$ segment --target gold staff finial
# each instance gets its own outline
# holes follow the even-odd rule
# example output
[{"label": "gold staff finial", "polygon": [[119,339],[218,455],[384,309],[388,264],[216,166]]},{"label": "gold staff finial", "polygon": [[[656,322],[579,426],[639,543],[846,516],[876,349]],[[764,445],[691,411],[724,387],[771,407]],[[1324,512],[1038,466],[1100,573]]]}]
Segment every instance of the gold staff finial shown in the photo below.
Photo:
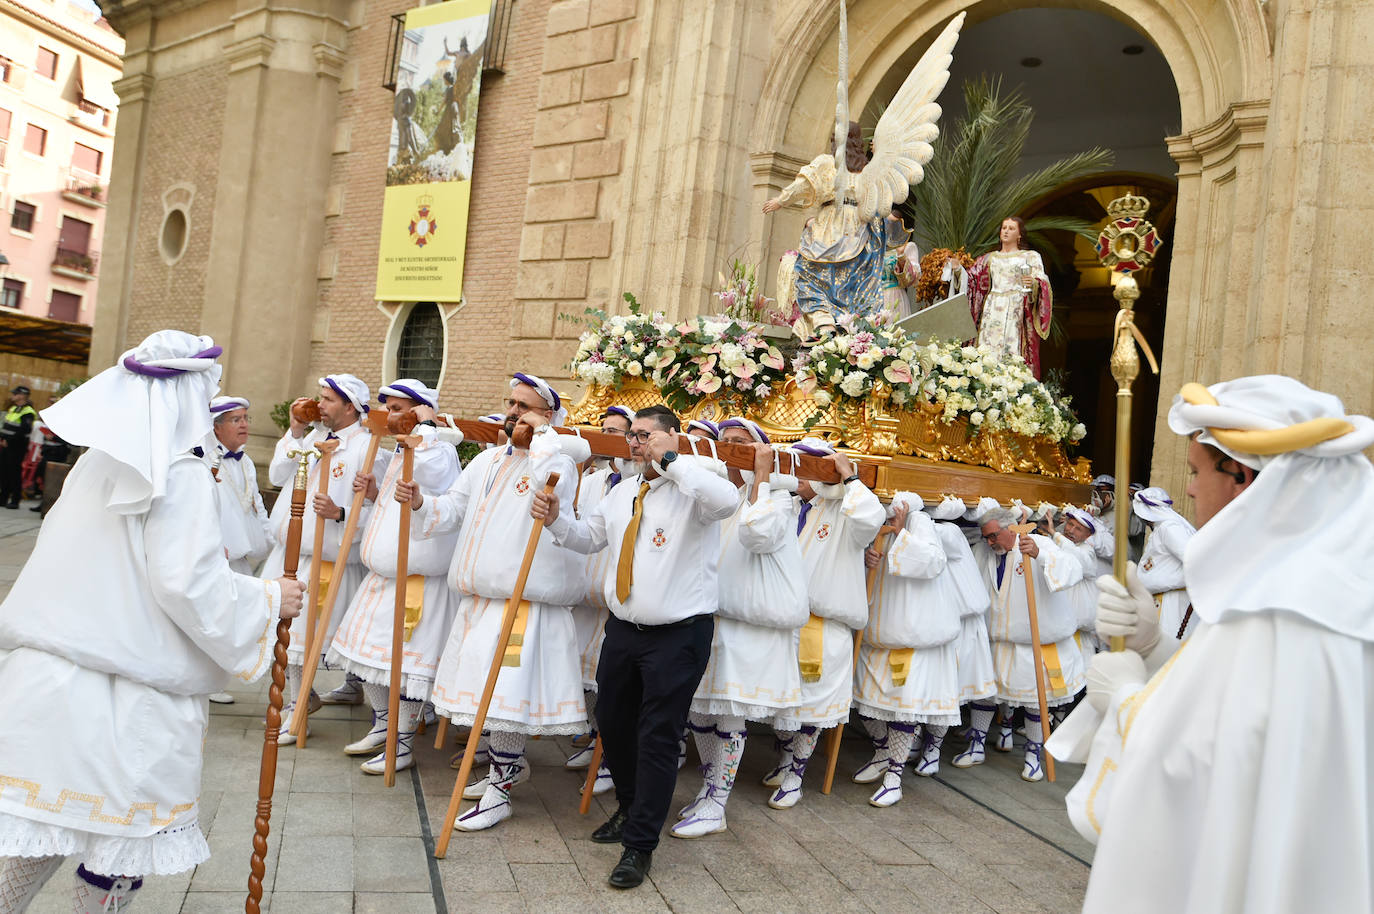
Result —
[{"label": "gold staff finial", "polygon": [[[1115,273],[1122,274],[1114,287],[1113,293],[1120,306],[1114,325],[1114,343],[1110,359],[1111,372],[1118,384],[1115,474],[1115,526],[1116,548],[1113,565],[1113,576],[1125,586],[1131,504],[1129,488],[1132,386],[1140,368],[1137,346],[1143,351],[1153,372],[1158,375],[1158,365],[1149,345],[1134,323],[1134,306],[1140,295],[1139,286],[1132,274],[1150,264],[1161,243],[1158,231],[1144,218],[1150,203],[1145,197],[1128,194],[1110,202],[1106,208],[1111,219],[1099,235],[1095,250],[1102,264]],[[1110,649],[1114,651],[1124,650],[1124,637],[1111,637]]]}]

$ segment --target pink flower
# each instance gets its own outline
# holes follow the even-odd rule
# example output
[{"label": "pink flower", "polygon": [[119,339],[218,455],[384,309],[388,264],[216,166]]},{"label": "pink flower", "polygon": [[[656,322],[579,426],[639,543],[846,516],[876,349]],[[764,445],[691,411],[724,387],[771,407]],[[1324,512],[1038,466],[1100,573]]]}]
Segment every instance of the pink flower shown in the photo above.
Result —
[{"label": "pink flower", "polygon": [[913,378],[909,364],[901,361],[896,361],[884,368],[883,374],[890,384],[912,384]]},{"label": "pink flower", "polygon": [[755,367],[747,363],[735,367],[732,372],[737,377],[743,379],[749,379],[754,377],[756,373]]},{"label": "pink flower", "polygon": [[780,371],[784,369],[785,363],[781,353],[776,347],[770,346],[766,354],[760,358],[760,362],[766,367]]},{"label": "pink flower", "polygon": [[697,384],[698,392],[705,394],[710,394],[719,390],[722,386],[722,382],[721,378],[713,374],[704,374],[699,379]]}]

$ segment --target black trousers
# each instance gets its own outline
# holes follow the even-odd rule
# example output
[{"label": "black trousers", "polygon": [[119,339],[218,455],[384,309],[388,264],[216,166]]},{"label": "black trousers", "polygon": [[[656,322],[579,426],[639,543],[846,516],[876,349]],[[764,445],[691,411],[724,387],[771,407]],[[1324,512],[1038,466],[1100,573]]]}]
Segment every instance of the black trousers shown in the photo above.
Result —
[{"label": "black trousers", "polygon": [[612,616],[608,619],[597,671],[598,696],[595,711],[605,761],[614,780],[617,802],[627,814],[622,841],[624,847],[653,852],[670,807],[678,772],[677,760],[690,703],[710,658],[714,624],[712,615],[699,615],[681,626],[643,629]]},{"label": "black trousers", "polygon": [[0,450],[0,504],[18,504],[21,498],[22,480],[22,466],[27,446],[26,440],[19,445],[12,443]]}]

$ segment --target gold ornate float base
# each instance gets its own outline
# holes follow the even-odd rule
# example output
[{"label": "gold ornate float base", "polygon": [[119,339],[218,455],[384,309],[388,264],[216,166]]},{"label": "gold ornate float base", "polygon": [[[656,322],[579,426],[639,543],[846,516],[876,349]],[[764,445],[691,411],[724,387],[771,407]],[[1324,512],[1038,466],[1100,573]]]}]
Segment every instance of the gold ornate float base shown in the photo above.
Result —
[{"label": "gold ornate float base", "polygon": [[[839,400],[824,409],[789,381],[762,400],[741,401],[738,397],[702,399],[682,414],[682,418],[718,421],[740,413],[756,421],[775,442],[793,442],[809,434],[825,437],[866,462],[878,464],[878,495],[888,495],[896,491],[913,491],[930,500],[949,493],[970,501],[986,495],[1005,502],[1017,497],[1027,504],[1042,502],[1086,504],[1092,471],[1086,458],[1070,459],[1060,444],[1047,438],[1031,438],[1004,431],[970,434],[967,421],[941,422],[942,408],[924,401],[907,410],[894,408],[882,389],[863,401]],[[660,391],[649,381],[627,380],[619,389],[593,384],[569,413],[568,424],[596,425],[607,407],[618,403],[636,410],[662,402]],[[822,414],[809,430],[804,426],[817,411]]]}]

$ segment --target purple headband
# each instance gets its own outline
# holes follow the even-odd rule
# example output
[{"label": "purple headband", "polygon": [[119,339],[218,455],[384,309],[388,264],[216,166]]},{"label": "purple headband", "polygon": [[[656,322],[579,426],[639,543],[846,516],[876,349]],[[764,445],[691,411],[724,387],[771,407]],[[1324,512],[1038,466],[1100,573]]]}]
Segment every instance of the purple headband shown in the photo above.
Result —
[{"label": "purple headband", "polygon": [[212,414],[247,408],[240,402],[231,401],[215,406],[211,406],[209,411]]},{"label": "purple headband", "polygon": [[378,401],[385,404],[387,396],[384,391],[388,388],[398,392],[408,398],[418,403],[422,403],[432,408],[436,407],[428,398],[420,395],[407,386],[398,384],[389,384],[379,394]]},{"label": "purple headband", "polygon": [[[175,377],[185,373],[188,369],[172,368],[142,364],[131,355],[125,357],[122,363],[125,368],[134,373],[147,377],[163,379]],[[216,359],[222,354],[222,347],[217,346],[212,347],[196,354],[190,358],[203,359]]]},{"label": "purple headband", "polygon": [[811,456],[818,457],[827,457],[832,455],[832,452],[827,451],[808,445],[798,442],[791,446],[792,450]]},{"label": "purple headband", "polygon": [[689,420],[687,427],[689,430],[695,427],[708,432],[713,439],[718,439],[722,427],[709,420],[701,419]]},{"label": "purple headband", "polygon": [[[332,377],[326,376],[324,379],[326,384],[334,390],[341,398],[350,403],[354,403],[353,398],[347,393],[334,381]],[[365,414],[369,412],[369,406],[365,403],[361,405],[361,412]]]},{"label": "purple headband", "polygon": [[771,443],[769,437],[761,428],[756,425],[751,426],[751,424],[740,418],[729,418],[720,423],[719,430],[723,431],[728,428],[737,428],[746,431],[752,437],[756,434],[762,439],[762,443],[767,444]]},{"label": "purple headband", "polygon": [[1068,517],[1074,519],[1085,526],[1094,533],[1098,530],[1090,515],[1080,509],[1071,506],[1066,513]]},{"label": "purple headband", "polygon": [[1138,492],[1135,496],[1136,500],[1147,506],[1155,508],[1162,508],[1167,505],[1172,506],[1172,501],[1167,499],[1162,503],[1156,502],[1146,497],[1141,493]]},{"label": "purple headband", "polygon": [[552,409],[557,410],[561,408],[561,399],[556,390],[546,383],[542,386],[529,376],[520,372],[516,372],[511,376],[516,380],[529,386],[539,391],[542,396],[546,390],[553,398]]},{"label": "purple headband", "polygon": [[606,408],[603,418],[607,415],[616,414],[633,422],[634,416],[634,412],[624,406],[618,405],[612,405]]}]

